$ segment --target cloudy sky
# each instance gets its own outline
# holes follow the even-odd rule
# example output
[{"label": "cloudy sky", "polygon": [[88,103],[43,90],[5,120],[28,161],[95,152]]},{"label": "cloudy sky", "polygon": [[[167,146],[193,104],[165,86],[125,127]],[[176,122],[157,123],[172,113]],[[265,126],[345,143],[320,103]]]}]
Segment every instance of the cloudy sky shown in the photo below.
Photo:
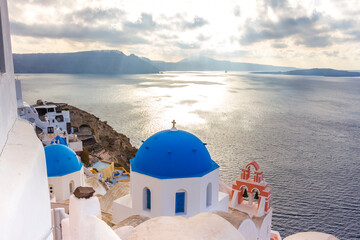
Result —
[{"label": "cloudy sky", "polygon": [[233,0],[216,1],[211,0],[58,0],[9,0],[8,4],[10,17],[13,53],[54,52],[68,52],[88,50],[113,49],[122,51],[126,54],[134,54],[156,60],[177,61],[189,56],[206,56],[226,60],[308,68],[313,67],[330,67],[338,69],[349,69],[360,70],[360,1],[354,0]]}]

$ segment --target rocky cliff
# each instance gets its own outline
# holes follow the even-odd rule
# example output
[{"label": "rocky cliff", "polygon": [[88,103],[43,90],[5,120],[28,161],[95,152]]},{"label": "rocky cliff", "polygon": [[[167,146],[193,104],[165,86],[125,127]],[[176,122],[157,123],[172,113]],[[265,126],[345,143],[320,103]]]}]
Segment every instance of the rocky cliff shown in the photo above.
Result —
[{"label": "rocky cliff", "polygon": [[105,160],[112,161],[124,167],[128,170],[130,169],[130,164],[129,160],[135,156],[137,149],[131,145],[129,138],[124,135],[117,132],[105,121],[102,121],[94,115],[73,106],[66,104],[60,104],[61,108],[70,110],[71,123],[75,130],[79,138],[83,140],[83,144],[88,150],[92,156],[97,156],[98,158],[102,158],[102,156],[107,156]]}]

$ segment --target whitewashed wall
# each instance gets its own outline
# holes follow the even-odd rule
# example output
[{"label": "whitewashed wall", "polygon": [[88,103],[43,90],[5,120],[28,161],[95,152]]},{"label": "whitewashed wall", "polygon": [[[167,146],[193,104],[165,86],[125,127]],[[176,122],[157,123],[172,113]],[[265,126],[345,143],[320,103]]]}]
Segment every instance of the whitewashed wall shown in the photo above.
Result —
[{"label": "whitewashed wall", "polygon": [[247,219],[242,222],[238,229],[243,236],[248,240],[270,240],[271,234],[272,211],[273,210],[270,210],[266,215],[262,221],[257,223],[259,225],[255,225],[254,221],[251,219]]},{"label": "whitewashed wall", "polygon": [[69,203],[69,218],[63,219],[61,223],[62,227],[62,232],[63,240],[86,240],[90,239],[103,240],[121,240],[117,235],[105,222],[101,220],[101,212],[99,199],[96,197],[92,197],[88,199],[78,199],[73,195],[71,195]]},{"label": "whitewashed wall", "polygon": [[9,26],[7,8],[7,4],[6,0],[0,0],[1,18],[2,28],[3,34],[4,52],[5,58],[6,72],[0,74],[0,152],[4,146],[7,139],[8,132],[9,132],[16,118],[17,114],[16,94],[12,56],[10,38]]},{"label": "whitewashed wall", "polygon": [[255,225],[253,221],[250,219],[245,219],[241,224],[238,229],[239,231],[246,240],[258,240],[258,230]]},{"label": "whitewashed wall", "polygon": [[[185,203],[186,212],[178,215],[180,216],[187,217],[193,216],[202,212],[208,212],[218,210],[227,211],[228,203],[228,195],[224,194],[219,197],[219,170],[217,169],[202,177],[194,178],[166,179],[159,179],[155,178],[135,172],[131,172],[131,196],[128,195],[116,200],[113,205],[113,221],[116,223],[132,215],[139,214],[150,217],[165,216],[175,216],[175,198],[176,192],[183,190],[186,192]],[[150,189],[151,193],[151,210],[144,209],[144,188]],[[211,206],[206,206],[207,191],[207,187],[210,182],[212,184],[211,199]]]},{"label": "whitewashed wall", "polygon": [[32,126],[25,120],[19,119],[15,121],[14,126],[10,132],[8,142],[4,147],[0,157],[0,187],[1,191],[0,204],[0,239],[9,239],[13,240],[22,239],[52,239],[51,230],[51,215],[46,167],[45,155],[43,147],[40,141],[37,137]]},{"label": "whitewashed wall", "polygon": [[82,186],[84,186],[84,167],[82,167],[80,171],[79,171],[62,176],[58,177],[49,177],[48,180],[49,187],[51,183],[52,186],[53,184],[53,193],[55,194],[56,200],[57,201],[63,201],[69,199],[72,193],[70,193],[70,181],[74,181],[73,192],[77,187]]},{"label": "whitewashed wall", "polygon": [[272,210],[270,210],[270,211],[266,216],[263,221],[259,232],[259,239],[262,240],[270,240],[271,232],[272,213]]}]

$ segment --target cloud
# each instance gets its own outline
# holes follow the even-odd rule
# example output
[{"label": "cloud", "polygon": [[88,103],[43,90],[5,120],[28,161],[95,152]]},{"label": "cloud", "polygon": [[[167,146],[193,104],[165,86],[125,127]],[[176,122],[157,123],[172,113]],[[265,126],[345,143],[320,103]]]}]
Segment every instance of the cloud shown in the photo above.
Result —
[{"label": "cloud", "polygon": [[178,47],[182,49],[199,49],[200,47],[200,45],[196,43],[187,43],[177,42],[179,43],[174,44]]},{"label": "cloud", "polygon": [[265,6],[270,6],[272,8],[277,10],[280,9],[288,8],[289,4],[288,6],[288,1],[286,0],[268,0],[265,2]]},{"label": "cloud", "polygon": [[98,22],[100,21],[117,20],[122,17],[123,17],[125,13],[121,10],[116,8],[105,9],[97,8],[91,8],[87,7],[80,10],[75,11],[65,15],[64,18],[65,22],[80,22],[89,24]]},{"label": "cloud", "polygon": [[153,18],[151,14],[143,13],[142,12],[141,17],[137,22],[130,22],[128,21],[124,23],[124,27],[127,29],[135,29],[143,31],[147,31],[154,30],[157,25],[153,20]]},{"label": "cloud", "polygon": [[290,37],[294,37],[296,40],[296,44],[300,44],[304,45],[308,47],[322,47],[326,46],[331,45],[331,41],[328,32],[331,30],[326,26],[316,26],[320,19],[321,15],[317,13],[313,13],[312,16],[308,17],[304,16],[296,18],[290,17],[282,17],[277,21],[271,21],[268,19],[261,20],[257,20],[254,22],[249,22],[244,34],[240,40],[242,44],[246,45],[258,42],[267,40],[282,39]]},{"label": "cloud", "polygon": [[[260,42],[271,40],[288,39],[297,45],[302,45],[311,48],[325,47],[330,46],[337,42],[343,42],[346,38],[351,39],[356,39],[355,35],[350,33],[349,29],[353,28],[356,24],[353,20],[346,19],[338,20],[315,10],[309,15],[306,10],[300,6],[290,6],[289,2],[285,0],[277,0],[265,1],[259,6],[258,18],[251,20],[247,20],[244,26],[243,34],[240,38],[240,43],[243,45],[249,45]],[[340,32],[341,37],[334,37],[334,32]],[[277,48],[282,45],[275,44],[273,47]],[[268,17],[272,14],[272,17]]]},{"label": "cloud", "polygon": [[208,40],[212,37],[208,36],[206,36],[202,34],[198,35],[198,37],[196,39],[201,42],[203,42]]},{"label": "cloud", "polygon": [[84,41],[100,41],[105,43],[118,44],[139,44],[148,43],[148,41],[141,37],[111,28],[104,28],[103,26],[95,27],[90,27],[79,24],[62,25],[44,24],[36,24],[28,25],[23,23],[17,22],[11,22],[11,33],[14,35],[31,37],[40,38],[63,39],[77,40]]},{"label": "cloud", "polygon": [[28,4],[40,6],[69,6],[73,5],[74,2],[75,4],[75,0],[59,0],[55,1],[47,0],[14,0],[15,4],[22,4],[20,5]]},{"label": "cloud", "polygon": [[236,5],[233,10],[233,12],[234,16],[239,17],[241,16],[241,10],[239,6],[237,5]]},{"label": "cloud", "polygon": [[184,20],[181,24],[182,28],[185,29],[193,29],[201,27],[209,23],[208,22],[208,21],[203,18],[199,17],[195,17],[192,21],[186,21]]},{"label": "cloud", "polygon": [[[153,19],[151,14],[142,13],[140,18],[136,22],[126,21],[126,13],[120,9],[114,8],[107,9],[95,8],[89,8],[87,7],[61,16],[61,20],[57,24],[43,23],[28,24],[23,22],[13,21],[11,23],[11,30],[13,35],[20,36],[40,38],[61,39],[83,42],[100,42],[109,46],[113,46],[119,44],[133,45],[138,44],[146,44],[150,43],[144,33],[154,31],[157,26]],[[122,26],[122,30],[118,29]],[[113,27],[119,25],[121,26]]]},{"label": "cloud", "polygon": [[323,51],[323,55],[324,54],[329,57],[338,57],[339,53],[339,51],[330,51],[332,52],[327,51]]},{"label": "cloud", "polygon": [[319,47],[324,47],[329,46],[333,44],[331,37],[329,34],[326,34],[322,35],[304,35],[295,41],[295,44],[300,45],[304,45],[308,47],[314,48]]},{"label": "cloud", "polygon": [[133,53],[151,58],[168,61],[176,61],[189,55],[206,53],[211,58],[238,61],[246,61],[305,67],[305,65],[339,65],[349,68],[357,64],[358,44],[360,40],[360,6],[358,0],[349,0],[345,1],[331,0],[312,1],[306,0],[268,0],[244,1],[225,1],[220,5],[204,0],[192,1],[191,4],[180,1],[175,2],[158,0],[141,2],[141,7],[137,1],[69,0],[8,0],[10,18],[13,37],[13,48],[15,52],[31,52],[36,51],[45,52],[51,50],[58,52],[80,51],[94,49],[119,49],[129,54]]},{"label": "cloud", "polygon": [[271,46],[274,48],[282,49],[283,48],[287,48],[287,45],[283,43],[273,43]]}]

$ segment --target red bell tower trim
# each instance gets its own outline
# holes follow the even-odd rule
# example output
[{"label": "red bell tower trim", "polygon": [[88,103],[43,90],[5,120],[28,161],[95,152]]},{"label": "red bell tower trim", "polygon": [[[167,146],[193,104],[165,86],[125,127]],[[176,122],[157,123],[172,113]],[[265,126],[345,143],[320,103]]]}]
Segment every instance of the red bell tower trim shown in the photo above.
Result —
[{"label": "red bell tower trim", "polygon": [[[242,205],[250,206],[252,210],[255,211],[254,215],[261,216],[267,213],[270,209],[271,189],[265,181],[263,177],[263,172],[260,168],[257,162],[253,161],[248,164],[242,169],[240,177],[234,182],[232,188],[232,192],[230,198],[231,207],[238,208]],[[245,188],[249,196],[248,201],[244,200],[243,197]],[[250,178],[251,168],[252,166],[254,169],[253,179]],[[257,191],[258,197],[258,202],[256,203],[253,202]]]}]

